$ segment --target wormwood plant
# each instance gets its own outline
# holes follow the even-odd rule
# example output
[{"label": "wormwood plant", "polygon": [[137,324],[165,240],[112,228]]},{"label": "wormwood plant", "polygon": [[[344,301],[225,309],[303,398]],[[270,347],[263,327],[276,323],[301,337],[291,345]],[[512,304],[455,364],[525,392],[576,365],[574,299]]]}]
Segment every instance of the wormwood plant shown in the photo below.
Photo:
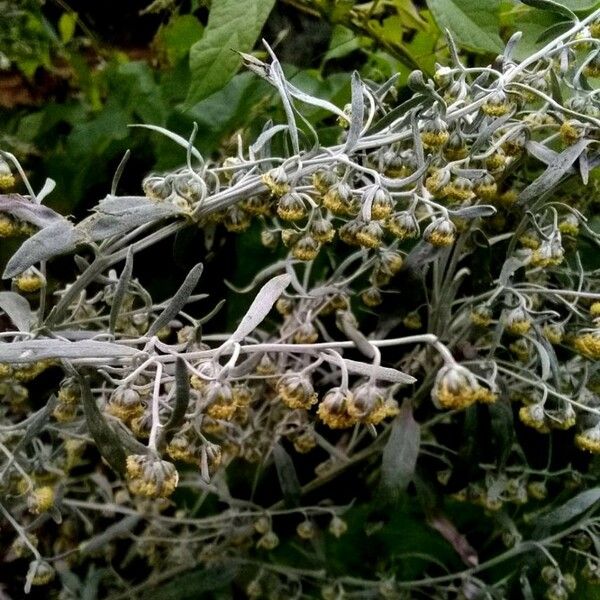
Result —
[{"label": "wormwood plant", "polygon": [[[26,589],[46,585],[61,598],[80,598],[83,592],[114,598],[147,597],[148,589],[187,570],[202,567],[191,594],[232,584],[251,598],[567,598],[577,587],[600,583],[597,465],[589,456],[600,453],[600,295],[593,214],[597,210],[600,116],[596,82],[600,75],[600,13],[580,22],[571,12],[572,28],[520,64],[511,58],[517,35],[490,67],[464,67],[449,38],[452,61],[428,80],[418,71],[410,75],[411,98],[398,104],[393,79],[380,86],[352,75],[352,101],[341,109],[290,85],[273,53],[268,64],[244,54],[246,66],[278,89],[288,122],[266,125],[258,139],[216,162],[204,159],[190,141],[153,126],[187,150],[186,165],[174,172],[147,176],[141,197],[116,195],[124,159],[107,196],[77,225],[41,204],[53,182],[36,194],[13,155],[3,152],[0,183],[8,191],[18,175],[29,193],[0,195],[0,234],[26,237],[5,268],[13,290],[0,293],[4,329],[0,334],[2,539]],[[274,258],[244,291],[255,297],[234,332],[202,334],[222,303],[204,317],[193,313],[203,265],[194,266],[172,299],[157,304],[134,276],[136,254],[184,228],[201,228],[208,243],[218,227],[241,235],[254,221]],[[367,551],[383,522],[400,510],[449,541],[453,553]],[[324,148],[300,110],[304,103],[329,110],[340,126],[339,144]],[[46,261],[74,252],[78,276],[63,287],[46,279]],[[39,379],[61,383],[40,399]],[[357,555],[340,564],[334,549]],[[353,542],[335,546],[339,536],[349,536]]]}]

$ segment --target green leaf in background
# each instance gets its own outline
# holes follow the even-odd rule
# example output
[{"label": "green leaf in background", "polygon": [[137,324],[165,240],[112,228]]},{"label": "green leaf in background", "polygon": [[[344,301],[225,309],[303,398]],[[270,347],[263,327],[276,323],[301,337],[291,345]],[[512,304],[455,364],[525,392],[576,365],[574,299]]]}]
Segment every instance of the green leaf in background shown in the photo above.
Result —
[{"label": "green leaf in background", "polygon": [[62,14],[59,20],[58,24],[58,28],[60,36],[62,43],[66,44],[72,39],[75,32],[77,21],[77,13],[73,12],[67,12]]},{"label": "green leaf in background", "polygon": [[171,18],[167,24],[162,26],[155,39],[155,43],[158,50],[164,58],[166,63],[170,65],[174,65],[187,55],[190,49],[202,36],[204,28],[198,19],[192,15],[176,15]]},{"label": "green leaf in background", "polygon": [[486,53],[498,53],[502,52],[504,45],[498,34],[499,28],[499,2],[495,0],[427,0],[427,4],[439,26],[443,29],[448,29],[458,44],[475,52]]},{"label": "green leaf in background", "polygon": [[192,80],[186,101],[188,106],[196,103],[222,88],[233,76],[241,63],[241,58],[233,51],[249,52],[254,45],[267,18],[276,0],[221,0],[212,5],[206,29],[202,38],[190,49],[190,68],[192,75]]},{"label": "green leaf in background", "polygon": [[600,5],[600,0],[553,0],[558,4],[560,4],[565,7],[575,12],[587,11],[596,8]]},{"label": "green leaf in background", "polygon": [[563,2],[556,2],[553,0],[520,0],[525,4],[529,5],[542,10],[547,10],[555,12],[564,16],[575,21],[576,17],[570,8],[566,7]]}]

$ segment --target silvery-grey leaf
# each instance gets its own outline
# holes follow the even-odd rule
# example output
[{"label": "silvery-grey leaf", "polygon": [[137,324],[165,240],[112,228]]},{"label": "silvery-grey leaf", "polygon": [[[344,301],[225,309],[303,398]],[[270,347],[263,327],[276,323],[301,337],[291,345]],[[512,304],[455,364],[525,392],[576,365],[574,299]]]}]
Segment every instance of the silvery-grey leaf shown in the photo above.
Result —
[{"label": "silvery-grey leaf", "polygon": [[336,317],[336,325],[350,340],[354,342],[359,351],[370,359],[374,358],[375,354],[375,350],[366,337],[358,328],[353,314],[348,311],[339,311]]},{"label": "silvery-grey leaf", "polygon": [[101,550],[117,538],[130,536],[133,529],[141,519],[141,515],[127,515],[117,522],[109,526],[100,533],[79,544],[78,548],[78,552],[83,556],[96,551]]},{"label": "silvery-grey leaf", "polygon": [[480,130],[478,135],[475,141],[472,146],[472,151],[476,151],[482,146],[489,144],[489,140],[491,139],[494,132],[501,127],[511,118],[511,114],[508,114],[501,117],[495,119],[490,122],[487,126]]},{"label": "silvery-grey leaf", "polygon": [[96,358],[105,361],[112,359],[117,360],[121,358],[131,357],[139,352],[134,348],[114,343],[89,340],[71,342],[57,339],[36,339],[34,340],[20,341],[8,343],[0,343],[0,362],[13,363],[30,363],[45,359],[91,359]]},{"label": "silvery-grey leaf", "polygon": [[56,183],[53,179],[47,177],[42,188],[38,193],[36,197],[38,203],[41,203],[47,195],[48,195],[55,189]]},{"label": "silvery-grey leaf", "polygon": [[509,257],[504,263],[500,274],[498,280],[499,284],[503,287],[507,285],[509,281],[512,276],[517,270],[525,265],[524,261],[515,257]]},{"label": "silvery-grey leaf", "polygon": [[380,179],[383,185],[388,188],[399,188],[407,186],[419,180],[427,170],[429,166],[429,162],[425,162],[422,166],[418,168],[415,172],[404,178],[389,178],[384,176],[380,176]]},{"label": "silvery-grey leaf", "polygon": [[127,149],[116,170],[114,174],[111,186],[111,194],[115,195],[117,190],[120,179],[131,154],[131,150]]},{"label": "silvery-grey leaf", "polygon": [[542,532],[546,528],[561,525],[580,515],[591,508],[600,501],[600,487],[596,487],[583,491],[574,497],[568,500],[561,506],[553,510],[544,516],[538,517],[536,523],[538,532]]},{"label": "silvery-grey leaf", "polygon": [[23,448],[29,444],[45,427],[58,401],[56,395],[52,394],[49,398],[46,404],[27,425],[26,433],[19,441],[13,449],[13,452],[16,454]]},{"label": "silvery-grey leaf", "polygon": [[190,399],[190,383],[186,365],[182,358],[178,357],[175,364],[175,386],[176,386],[174,407],[168,420],[162,429],[160,439],[157,445],[160,449],[164,444],[168,444],[179,429],[185,418],[186,411],[187,411]]},{"label": "silvery-grey leaf", "polygon": [[92,393],[87,379],[79,376],[79,381],[81,390],[83,410],[88,428],[97,448],[101,455],[112,468],[118,473],[123,475],[125,471],[126,457],[125,451],[117,435],[109,425],[97,406],[96,401]]},{"label": "silvery-grey leaf", "polygon": [[373,83],[372,90],[374,95],[379,99],[383,99],[388,92],[397,82],[400,78],[401,74],[399,73],[395,73],[386,81],[380,85]]},{"label": "silvery-grey leaf", "polygon": [[522,36],[522,32],[518,31],[511,36],[506,44],[504,52],[504,56],[507,61],[511,59],[515,49]]},{"label": "silvery-grey leaf", "polygon": [[3,274],[3,278],[11,278],[22,272],[29,267],[41,261],[48,260],[56,256],[73,251],[83,241],[83,237],[68,220],[63,219],[45,227],[29,238],[25,240],[9,261]]},{"label": "silvery-grey leaf", "polygon": [[271,74],[273,84],[279,93],[281,99],[288,123],[289,133],[292,144],[292,149],[295,155],[300,153],[298,133],[295,119],[293,106],[289,96],[285,77],[278,61],[274,60],[271,64]]},{"label": "silvery-grey leaf", "polygon": [[287,88],[291,96],[300,101],[326,110],[347,121],[348,121],[348,116],[343,113],[337,106],[327,101],[312,96],[303,92],[288,82],[286,82]]},{"label": "silvery-grey leaf", "polygon": [[409,270],[414,269],[418,269],[435,260],[439,255],[442,249],[438,247],[433,246],[422,240],[421,239],[408,254],[404,262],[404,268]]},{"label": "silvery-grey leaf", "polygon": [[410,402],[405,400],[398,415],[394,420],[389,438],[382,455],[381,480],[382,490],[394,499],[407,488],[414,474],[420,447],[420,427],[414,419]]},{"label": "silvery-grey leaf", "polygon": [[0,194],[0,212],[9,214],[17,219],[31,224],[39,228],[43,228],[61,221],[67,221],[64,217],[50,208],[33,202],[27,198],[19,194],[8,194],[4,195]]},{"label": "silvery-grey leaf", "polygon": [[[172,140],[187,150],[189,149],[190,145],[189,140],[184,138],[179,135],[159,126],[152,125],[148,124],[130,124],[129,127],[137,127],[149,129],[158,132]],[[192,147],[191,151],[195,158],[202,162],[203,162],[203,158],[200,152],[194,147]]]},{"label": "silvery-grey leaf", "polygon": [[528,140],[525,147],[529,154],[544,164],[548,165],[555,161],[558,153],[537,141],[533,140]]},{"label": "silvery-grey leaf", "polygon": [[399,118],[402,117],[409,118],[408,111],[412,108],[418,105],[422,105],[427,106],[433,103],[433,98],[419,94],[414,94],[411,98],[403,102],[391,110],[369,128],[367,132],[367,135],[380,132]]},{"label": "silvery-grey leaf", "polygon": [[556,157],[548,166],[545,172],[522,191],[519,196],[519,203],[524,204],[533,199],[538,199],[558,184],[571,168],[580,155],[591,142],[589,139],[582,139],[577,142],[560,153]]},{"label": "silvery-grey leaf", "polygon": [[2,309],[14,324],[18,330],[28,332],[35,322],[36,314],[32,311],[28,300],[19,294],[14,292],[6,291],[0,292],[0,309]]},{"label": "silvery-grey leaf", "polygon": [[278,443],[273,446],[273,456],[280,485],[286,505],[290,506],[294,506],[298,505],[299,500],[301,493],[301,488],[295,468],[292,460],[281,444]]},{"label": "silvery-grey leaf", "polygon": [[203,272],[203,264],[199,263],[191,269],[183,283],[171,300],[169,304],[153,323],[147,333],[148,337],[155,335],[159,330],[167,325],[172,319],[178,315],[187,302],[189,297],[194,290]]},{"label": "silvery-grey leaf", "polygon": [[87,218],[77,225],[77,229],[90,240],[100,241],[116,235],[121,235],[143,225],[151,223],[165,218],[178,216],[184,213],[182,209],[169,202],[156,202],[144,197],[117,197],[109,195],[99,203],[94,214]]},{"label": "silvery-grey leaf", "polygon": [[588,158],[587,151],[584,151],[580,156],[578,161],[580,176],[584,185],[588,185],[590,167]]},{"label": "silvery-grey leaf", "polygon": [[550,363],[550,358],[548,353],[545,347],[537,340],[532,335],[527,338],[533,343],[537,350],[540,359],[541,371],[541,380],[546,381],[549,377],[551,372]]},{"label": "silvery-grey leaf", "polygon": [[131,279],[133,267],[133,249],[130,247],[127,254],[125,265],[122,272],[114,292],[109,319],[109,330],[113,335],[114,333],[117,321],[122,304],[124,298]]},{"label": "silvery-grey leaf", "polygon": [[240,342],[254,330],[265,318],[290,282],[292,278],[287,274],[283,274],[274,277],[265,284],[259,291],[247,312],[242,318],[237,328],[230,338],[229,342]]},{"label": "silvery-grey leaf", "polygon": [[415,378],[394,368],[384,367],[343,358],[344,362],[349,372],[352,373],[365,376],[374,376],[376,379],[393,383],[410,384],[416,382]]},{"label": "silvery-grey leaf", "polygon": [[363,85],[359,75],[356,71],[352,73],[351,86],[351,119],[349,128],[344,147],[344,152],[347,154],[351,153],[359,139],[361,130],[363,126],[364,114],[364,108]]},{"label": "silvery-grey leaf", "polygon": [[463,219],[473,219],[481,217],[488,217],[494,215],[497,211],[493,206],[489,205],[477,205],[475,206],[466,207],[455,210],[449,210],[448,212],[453,216],[459,217]]},{"label": "silvery-grey leaf", "polygon": [[265,144],[267,144],[275,135],[284,130],[288,129],[288,125],[284,124],[279,124],[271,127],[259,135],[255,142],[251,145],[250,150],[252,154],[255,154],[261,150]]}]

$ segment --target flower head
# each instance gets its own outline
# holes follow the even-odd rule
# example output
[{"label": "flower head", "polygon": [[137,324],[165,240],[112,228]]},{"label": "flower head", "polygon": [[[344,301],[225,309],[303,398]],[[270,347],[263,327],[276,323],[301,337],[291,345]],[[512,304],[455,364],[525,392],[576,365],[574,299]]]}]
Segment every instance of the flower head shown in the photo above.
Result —
[{"label": "flower head", "polygon": [[128,455],[126,462],[126,476],[129,488],[132,494],[153,498],[165,498],[171,495],[177,486],[179,477],[175,466],[171,463],[150,455]]},{"label": "flower head", "polygon": [[300,408],[307,409],[317,402],[317,396],[310,380],[307,376],[300,373],[288,373],[281,378],[277,385],[277,392],[285,405],[291,409],[298,409]]},{"label": "flower head", "polygon": [[467,368],[455,364],[453,365],[445,365],[439,370],[431,393],[435,405],[441,408],[448,409],[463,409],[469,406],[478,400],[481,389],[474,376]]}]

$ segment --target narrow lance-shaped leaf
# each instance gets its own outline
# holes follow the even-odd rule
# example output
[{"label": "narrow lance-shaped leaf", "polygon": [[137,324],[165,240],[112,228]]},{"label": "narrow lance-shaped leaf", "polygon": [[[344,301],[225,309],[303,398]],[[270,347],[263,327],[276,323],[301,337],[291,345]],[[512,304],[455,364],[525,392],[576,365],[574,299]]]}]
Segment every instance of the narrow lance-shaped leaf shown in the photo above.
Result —
[{"label": "narrow lance-shaped leaf", "polygon": [[169,304],[154,322],[147,332],[148,337],[155,335],[158,331],[169,323],[182,310],[197,284],[203,272],[203,265],[200,263],[193,267],[181,286],[171,300]]},{"label": "narrow lance-shaped leaf", "polygon": [[100,550],[117,538],[121,537],[128,536],[140,520],[142,515],[127,515],[119,521],[108,527],[99,534],[80,544],[78,550],[83,555]]},{"label": "narrow lance-shaped leaf", "polygon": [[356,346],[361,353],[371,359],[375,356],[375,351],[373,347],[369,342],[365,335],[358,329],[356,321],[352,314],[348,311],[340,311],[336,316],[336,325]]},{"label": "narrow lance-shaped leaf", "polygon": [[241,320],[237,328],[228,341],[227,343],[240,342],[256,328],[266,317],[275,303],[289,284],[292,278],[287,274],[283,274],[275,277],[268,281],[260,290],[246,313]]},{"label": "narrow lance-shaped leaf", "polygon": [[363,85],[359,75],[356,71],[352,73],[351,88],[351,119],[346,141],[344,148],[344,152],[348,154],[352,151],[358,142],[363,124],[364,116],[364,108]]},{"label": "narrow lance-shaped leaf", "polygon": [[71,223],[65,220],[57,222],[42,229],[30,238],[26,239],[8,262],[2,278],[11,278],[21,273],[31,266],[42,261],[47,260],[59,255],[73,251],[82,240]]},{"label": "narrow lance-shaped leaf", "polygon": [[293,462],[289,455],[278,442],[273,448],[273,456],[280,485],[285,501],[288,506],[294,506],[298,505],[299,500],[301,493],[301,488]]},{"label": "narrow lance-shaped leaf", "polygon": [[173,141],[185,149],[190,151],[193,156],[198,160],[202,162],[203,158],[200,152],[194,147],[190,145],[189,140],[181,136],[162,127],[148,124],[132,124],[128,127],[136,127],[148,129],[160,133]]},{"label": "narrow lance-shaped leaf", "polygon": [[497,211],[493,206],[489,205],[478,205],[476,206],[467,207],[452,211],[448,211],[451,215],[465,219],[475,219],[481,217],[486,217],[493,216]]},{"label": "narrow lance-shaped leaf", "polygon": [[286,85],[286,80],[278,60],[274,60],[271,66],[272,80],[280,96],[284,109],[288,123],[288,129],[294,154],[299,154],[300,150],[299,145],[298,129],[295,122],[294,110]]},{"label": "narrow lance-shaped leaf", "polygon": [[0,343],[0,362],[21,363],[25,364],[46,359],[62,359],[73,360],[82,359],[89,360],[94,359],[107,363],[136,355],[139,351],[134,348],[120,344],[90,340],[74,341],[66,341],[53,338],[51,339],[38,339],[7,343]]},{"label": "narrow lance-shaped leaf", "polygon": [[558,154],[553,162],[549,164],[545,172],[522,191],[519,197],[519,203],[524,204],[533,199],[536,199],[555,187],[566,174],[584,150],[592,141],[588,139],[582,139]]},{"label": "narrow lance-shaped leaf", "polygon": [[[412,376],[407,374],[394,368],[386,367],[343,358],[345,366],[349,373],[360,375],[367,377],[372,377],[377,380],[391,383],[408,384],[414,383],[417,380]],[[334,364],[338,364],[338,360],[323,354],[325,360]]]},{"label": "narrow lance-shaped leaf", "polygon": [[127,289],[131,279],[133,267],[133,249],[130,247],[127,254],[125,265],[117,284],[113,297],[109,320],[109,330],[111,334],[114,334],[117,321],[123,302]]},{"label": "narrow lance-shaped leaf", "polygon": [[414,474],[420,447],[420,427],[413,418],[412,407],[409,400],[405,400],[398,415],[394,421],[389,439],[383,451],[382,464],[382,475],[381,484],[382,488],[392,499],[396,499],[408,486]]},{"label": "narrow lance-shaped leaf", "polygon": [[97,405],[90,388],[89,383],[84,377],[79,377],[79,383],[81,388],[83,409],[87,425],[91,435],[95,442],[98,450],[107,463],[118,473],[122,475],[125,474],[126,454],[115,432],[113,431],[100,411]]},{"label": "narrow lance-shaped leaf", "polygon": [[19,331],[29,331],[35,321],[35,314],[31,309],[30,305],[27,299],[15,292],[4,291],[0,293],[0,307],[15,325]]},{"label": "narrow lance-shaped leaf", "polygon": [[32,421],[28,423],[25,434],[19,441],[13,449],[13,452],[16,453],[28,444],[41,432],[48,422],[53,411],[58,401],[56,395],[51,395],[45,406],[35,417]]},{"label": "narrow lance-shaped leaf", "polygon": [[[33,202],[26,197],[19,194],[0,194],[0,213],[10,214],[18,220],[27,222],[37,227],[42,228],[55,224],[62,221],[67,221],[64,217],[50,208]],[[44,186],[43,191],[52,185],[47,182]]]},{"label": "narrow lance-shaped leaf", "polygon": [[186,364],[182,358],[178,357],[175,364],[175,400],[173,410],[168,420],[163,427],[162,432],[161,439],[158,444],[159,449],[163,445],[169,443],[185,419],[185,415],[190,401],[190,384]]},{"label": "narrow lance-shaped leaf", "polygon": [[479,561],[477,553],[468,541],[464,535],[460,533],[456,527],[448,518],[441,514],[434,514],[428,519],[429,524],[436,530],[452,545],[454,549],[466,565],[470,567],[476,566]]},{"label": "narrow lance-shaped leaf", "polygon": [[577,517],[597,504],[600,500],[600,487],[596,487],[584,491],[580,493],[549,513],[537,519],[536,533],[542,533],[543,529],[561,525]]}]

